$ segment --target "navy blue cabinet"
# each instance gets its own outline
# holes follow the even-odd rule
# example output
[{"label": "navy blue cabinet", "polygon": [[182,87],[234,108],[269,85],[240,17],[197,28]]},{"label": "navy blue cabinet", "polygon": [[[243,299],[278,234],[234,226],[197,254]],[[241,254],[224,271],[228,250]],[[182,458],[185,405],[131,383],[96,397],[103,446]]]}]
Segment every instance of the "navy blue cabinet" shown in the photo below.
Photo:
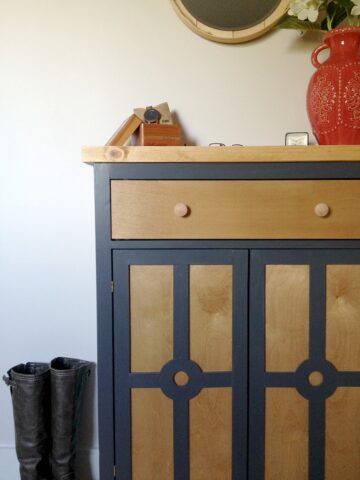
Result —
[{"label": "navy blue cabinet", "polygon": [[224,163],[99,163],[94,165],[95,175],[97,255],[100,471],[102,480],[115,476],[121,480],[320,480],[357,480],[360,466],[360,254],[359,230],[360,168],[358,161],[245,163],[240,162]]}]

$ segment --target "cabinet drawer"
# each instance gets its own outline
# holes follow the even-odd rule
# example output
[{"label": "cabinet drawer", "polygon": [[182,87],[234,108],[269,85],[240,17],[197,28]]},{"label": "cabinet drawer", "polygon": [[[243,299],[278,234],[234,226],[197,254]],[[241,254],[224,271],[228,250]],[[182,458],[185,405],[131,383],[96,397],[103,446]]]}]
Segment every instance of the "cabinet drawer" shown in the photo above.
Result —
[{"label": "cabinet drawer", "polygon": [[254,181],[202,180],[198,181],[180,180],[112,180],[111,185],[111,222],[113,239],[347,239],[360,238],[359,212],[360,208],[360,180],[258,180]]}]

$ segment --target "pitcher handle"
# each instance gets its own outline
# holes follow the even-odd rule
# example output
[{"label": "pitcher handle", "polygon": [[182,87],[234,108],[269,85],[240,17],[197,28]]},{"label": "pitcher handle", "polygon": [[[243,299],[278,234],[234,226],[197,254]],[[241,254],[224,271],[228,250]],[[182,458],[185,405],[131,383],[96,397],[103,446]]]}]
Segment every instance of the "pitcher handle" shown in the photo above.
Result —
[{"label": "pitcher handle", "polygon": [[315,68],[319,68],[322,64],[318,61],[318,55],[321,51],[326,49],[330,47],[329,46],[325,44],[323,44],[318,47],[312,52],[311,59],[312,63]]}]

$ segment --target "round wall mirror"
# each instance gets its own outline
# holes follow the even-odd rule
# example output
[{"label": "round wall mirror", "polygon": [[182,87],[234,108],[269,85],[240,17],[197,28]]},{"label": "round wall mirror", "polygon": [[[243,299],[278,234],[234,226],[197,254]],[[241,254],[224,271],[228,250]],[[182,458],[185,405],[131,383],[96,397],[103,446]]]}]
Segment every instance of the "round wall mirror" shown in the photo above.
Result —
[{"label": "round wall mirror", "polygon": [[210,40],[223,43],[239,43],[249,41],[262,35],[274,26],[281,16],[285,14],[289,6],[289,0],[179,0],[170,0],[178,15],[185,24],[196,33]]}]

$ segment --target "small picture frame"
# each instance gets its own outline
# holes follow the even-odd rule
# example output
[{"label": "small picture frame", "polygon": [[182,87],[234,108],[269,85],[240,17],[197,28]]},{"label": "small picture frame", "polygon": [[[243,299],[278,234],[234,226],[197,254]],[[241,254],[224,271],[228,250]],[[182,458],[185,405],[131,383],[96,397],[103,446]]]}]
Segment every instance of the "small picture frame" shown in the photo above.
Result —
[{"label": "small picture frame", "polygon": [[303,145],[309,145],[309,136],[308,132],[287,132],[285,136],[285,145],[288,146],[293,146],[298,145],[296,146]]}]

